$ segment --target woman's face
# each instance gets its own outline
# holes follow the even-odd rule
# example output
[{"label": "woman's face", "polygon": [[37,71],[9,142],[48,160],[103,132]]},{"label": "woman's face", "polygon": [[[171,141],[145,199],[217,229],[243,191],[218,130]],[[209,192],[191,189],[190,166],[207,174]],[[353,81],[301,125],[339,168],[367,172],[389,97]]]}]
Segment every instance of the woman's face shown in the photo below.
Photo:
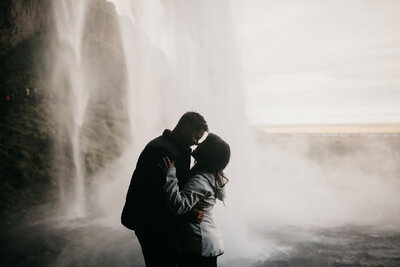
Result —
[{"label": "woman's face", "polygon": [[202,143],[198,144],[194,151],[192,153],[193,158],[197,161],[198,159],[198,157],[203,149],[204,149],[205,145],[203,145],[207,142],[206,141],[205,139]]},{"label": "woman's face", "polygon": [[197,161],[198,158],[198,154],[199,148],[201,145],[200,143],[193,151],[192,153],[192,157]]}]

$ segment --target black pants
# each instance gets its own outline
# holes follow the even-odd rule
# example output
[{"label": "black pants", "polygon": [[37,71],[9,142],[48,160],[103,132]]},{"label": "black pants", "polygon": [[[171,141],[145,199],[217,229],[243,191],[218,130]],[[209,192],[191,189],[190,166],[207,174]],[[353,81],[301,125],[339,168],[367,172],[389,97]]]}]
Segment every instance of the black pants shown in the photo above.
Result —
[{"label": "black pants", "polygon": [[186,253],[182,255],[180,260],[179,261],[178,267],[217,267],[217,257],[205,257],[198,255],[190,253]]},{"label": "black pants", "polygon": [[135,233],[141,246],[145,262],[146,267],[176,267],[178,262],[177,249],[177,242],[176,235],[171,234],[168,232],[159,232],[148,230],[144,231],[135,231]]}]

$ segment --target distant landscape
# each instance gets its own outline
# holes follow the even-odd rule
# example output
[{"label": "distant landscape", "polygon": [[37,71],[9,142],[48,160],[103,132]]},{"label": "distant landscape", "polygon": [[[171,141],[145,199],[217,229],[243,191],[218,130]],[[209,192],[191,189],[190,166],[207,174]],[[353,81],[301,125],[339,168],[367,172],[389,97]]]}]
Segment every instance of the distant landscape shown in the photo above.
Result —
[{"label": "distant landscape", "polygon": [[264,132],[270,134],[302,134],[315,135],[328,134],[337,135],[341,134],[346,135],[378,134],[400,134],[400,124],[335,124],[332,125],[328,124],[322,124],[318,125],[279,125],[261,126],[257,126]]}]

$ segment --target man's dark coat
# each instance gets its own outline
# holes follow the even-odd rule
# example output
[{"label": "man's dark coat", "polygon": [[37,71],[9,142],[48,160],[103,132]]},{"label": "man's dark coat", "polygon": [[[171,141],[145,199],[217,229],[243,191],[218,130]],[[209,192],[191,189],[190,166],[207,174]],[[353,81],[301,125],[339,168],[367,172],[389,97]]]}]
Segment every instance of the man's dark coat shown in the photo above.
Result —
[{"label": "man's dark coat", "polygon": [[180,188],[184,185],[188,179],[190,167],[190,148],[182,145],[174,139],[170,130],[165,130],[162,135],[149,142],[141,154],[139,158],[134,172],[131,181],[126,198],[126,202],[122,212],[121,221],[123,225],[132,230],[139,231],[176,231],[178,226],[177,216],[172,214],[167,207],[162,190],[165,180],[165,174],[159,165],[163,166],[163,157],[168,156],[175,164]]}]

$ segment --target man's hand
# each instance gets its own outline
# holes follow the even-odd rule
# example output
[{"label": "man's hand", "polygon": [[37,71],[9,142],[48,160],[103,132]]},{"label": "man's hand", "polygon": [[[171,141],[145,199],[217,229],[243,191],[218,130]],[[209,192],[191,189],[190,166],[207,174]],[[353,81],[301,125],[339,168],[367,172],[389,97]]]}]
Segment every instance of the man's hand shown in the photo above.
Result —
[{"label": "man's hand", "polygon": [[205,211],[200,209],[201,208],[193,208],[189,213],[189,220],[193,223],[201,223],[203,220],[205,215]]}]

